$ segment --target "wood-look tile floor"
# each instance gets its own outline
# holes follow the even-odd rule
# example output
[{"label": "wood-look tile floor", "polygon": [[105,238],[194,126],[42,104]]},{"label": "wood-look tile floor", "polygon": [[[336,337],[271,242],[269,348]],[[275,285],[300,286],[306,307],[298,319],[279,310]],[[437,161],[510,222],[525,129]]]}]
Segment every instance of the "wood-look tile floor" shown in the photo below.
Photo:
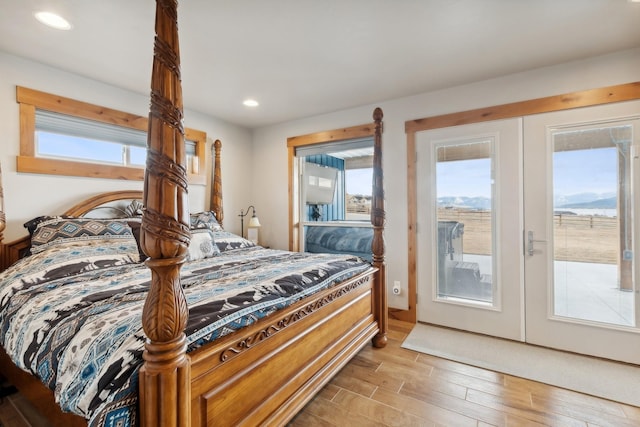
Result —
[{"label": "wood-look tile floor", "polygon": [[412,328],[412,324],[390,320],[389,341],[385,349],[365,348],[351,361],[338,374],[290,423],[290,427],[329,426],[474,426],[478,427],[504,426],[640,427],[640,408],[606,400],[516,377],[470,366],[401,348],[401,344]]}]

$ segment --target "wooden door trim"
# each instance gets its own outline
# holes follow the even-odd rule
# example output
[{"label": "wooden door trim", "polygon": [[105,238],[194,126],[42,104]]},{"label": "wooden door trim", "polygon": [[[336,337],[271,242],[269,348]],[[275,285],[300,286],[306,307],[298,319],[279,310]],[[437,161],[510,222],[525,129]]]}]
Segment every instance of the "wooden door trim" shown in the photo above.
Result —
[{"label": "wooden door trim", "polygon": [[534,114],[551,112],[604,104],[640,99],[640,82],[631,83],[600,88],[535,99],[512,103],[423,118],[405,121],[405,132],[408,134],[433,129],[473,123],[525,116]]}]

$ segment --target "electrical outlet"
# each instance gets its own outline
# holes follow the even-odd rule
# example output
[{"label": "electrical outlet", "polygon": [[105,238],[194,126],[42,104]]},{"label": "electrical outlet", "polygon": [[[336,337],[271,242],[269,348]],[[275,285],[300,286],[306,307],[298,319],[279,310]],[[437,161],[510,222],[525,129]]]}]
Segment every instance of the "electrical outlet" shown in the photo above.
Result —
[{"label": "electrical outlet", "polygon": [[393,294],[396,295],[400,295],[401,293],[401,286],[400,281],[396,280],[393,285],[392,290]]}]

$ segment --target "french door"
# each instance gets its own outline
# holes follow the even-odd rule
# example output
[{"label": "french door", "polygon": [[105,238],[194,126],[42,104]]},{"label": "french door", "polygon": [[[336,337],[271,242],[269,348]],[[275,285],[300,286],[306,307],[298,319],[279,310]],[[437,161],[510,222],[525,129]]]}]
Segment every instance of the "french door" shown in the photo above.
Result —
[{"label": "french door", "polygon": [[521,240],[522,220],[520,190],[522,186],[521,155],[522,119],[511,119],[432,130],[416,134],[418,213],[417,265],[418,287],[417,309],[418,320],[450,327],[517,340],[524,339]]},{"label": "french door", "polygon": [[640,169],[638,148],[640,133],[640,102],[636,101],[530,116],[524,119],[524,198],[525,238],[526,342],[574,352],[640,364],[640,342],[638,294],[640,211]]},{"label": "french door", "polygon": [[639,304],[637,292],[640,226],[636,226],[640,204],[640,163],[638,150],[640,127],[640,102],[635,101],[427,131],[416,134],[418,213],[418,320],[422,321],[589,355],[640,364]]}]

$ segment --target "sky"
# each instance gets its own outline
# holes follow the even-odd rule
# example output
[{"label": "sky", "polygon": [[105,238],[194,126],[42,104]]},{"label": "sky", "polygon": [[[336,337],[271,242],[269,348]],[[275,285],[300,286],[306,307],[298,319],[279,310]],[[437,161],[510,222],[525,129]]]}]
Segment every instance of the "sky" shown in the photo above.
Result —
[{"label": "sky", "polygon": [[346,171],[345,186],[346,193],[354,195],[358,194],[363,195],[372,195],[372,173],[373,169],[350,169]]},{"label": "sky", "polygon": [[[617,189],[617,153],[615,148],[602,148],[596,149],[558,152],[554,154],[553,164],[554,186],[554,194],[559,195],[570,195],[588,192],[601,193],[615,193]],[[437,166],[437,189],[438,197],[457,197],[461,196],[474,197],[491,197],[490,159],[478,159],[474,160],[439,162]]]},{"label": "sky", "polygon": [[[38,132],[37,136],[38,152],[45,155],[80,160],[90,160],[116,164],[122,164],[123,158],[123,143],[111,142],[67,135],[63,135],[47,132]],[[146,162],[146,147],[129,146],[131,165],[145,166]]]},{"label": "sky", "polygon": [[596,149],[558,152],[554,154],[554,192],[559,195],[571,195],[585,192],[604,193],[616,193],[618,184],[617,168],[618,164],[618,157],[616,148],[602,148]]},{"label": "sky", "polygon": [[490,159],[475,159],[470,160],[438,162],[437,167],[437,175],[436,180],[438,197],[491,197],[491,163]]},{"label": "sky", "polygon": [[54,133],[40,132],[38,135],[38,152],[44,154],[63,157],[72,157],[80,159],[94,159],[99,158],[103,161],[107,162],[120,163],[122,160],[122,145],[120,144],[94,140],[66,135],[59,135]]}]

